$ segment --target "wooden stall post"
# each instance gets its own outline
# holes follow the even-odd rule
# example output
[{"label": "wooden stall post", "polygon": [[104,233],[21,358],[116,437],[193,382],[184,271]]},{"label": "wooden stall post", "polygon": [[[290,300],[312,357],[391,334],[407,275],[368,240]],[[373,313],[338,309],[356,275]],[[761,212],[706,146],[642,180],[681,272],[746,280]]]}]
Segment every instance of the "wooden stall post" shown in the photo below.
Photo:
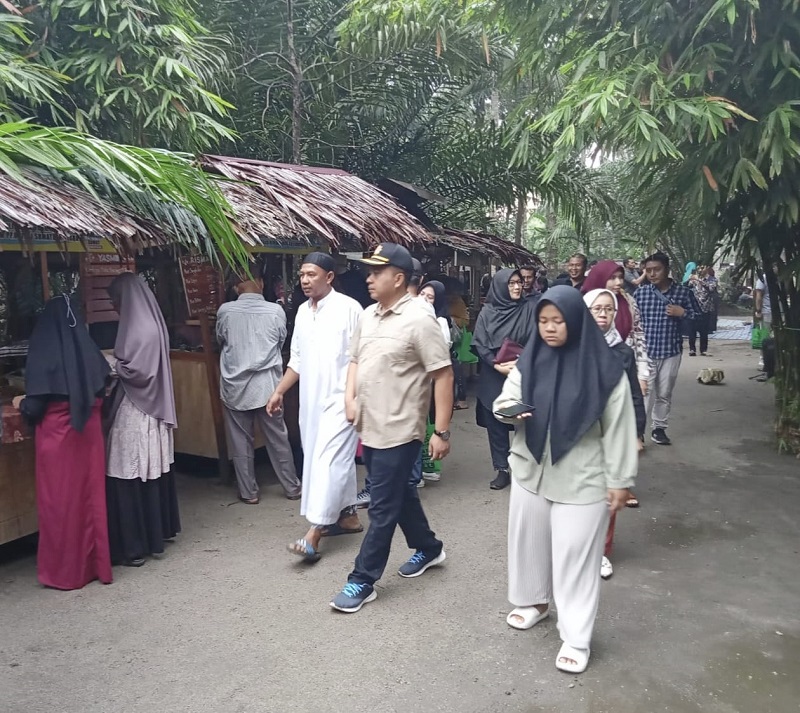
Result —
[{"label": "wooden stall post", "polygon": [[51,295],[49,279],[48,257],[46,252],[43,251],[39,253],[40,255],[40,264],[42,284],[43,299],[45,303],[50,299]]},{"label": "wooden stall post", "polygon": [[218,362],[213,347],[210,318],[211,313],[215,314],[222,300],[223,287],[220,275],[206,257],[186,255],[180,258],[179,264],[190,317],[196,317],[199,322],[204,353],[204,360],[217,448],[219,477],[222,483],[226,485],[230,484],[232,477],[228,455],[221,400],[219,390],[220,378]]},{"label": "wooden stall post", "polygon": [[214,351],[209,317],[207,313],[203,312],[198,315],[204,354],[212,414],[218,453],[218,464],[220,479],[224,485],[229,485],[232,479],[227,449],[226,436],[224,426],[222,407],[219,391],[220,378],[219,367]]}]

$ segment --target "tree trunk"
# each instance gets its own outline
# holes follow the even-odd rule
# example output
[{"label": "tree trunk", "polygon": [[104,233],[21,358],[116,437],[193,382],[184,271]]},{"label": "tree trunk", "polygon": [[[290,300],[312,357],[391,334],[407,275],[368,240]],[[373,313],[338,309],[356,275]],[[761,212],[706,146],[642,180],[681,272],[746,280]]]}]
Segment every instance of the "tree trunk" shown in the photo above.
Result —
[{"label": "tree trunk", "polygon": [[[775,347],[775,365],[776,433],[780,449],[800,454],[800,307],[795,275],[786,268],[786,264],[792,264],[800,250],[800,233],[782,226],[770,225],[759,229],[757,240],[766,279],[766,286],[770,296]],[[779,275],[772,270],[775,265],[779,265]]]},{"label": "tree trunk", "polygon": [[517,199],[515,230],[515,243],[518,245],[522,245],[522,241],[527,215],[527,196],[521,194]]},{"label": "tree trunk", "polygon": [[303,98],[303,71],[296,51],[294,35],[294,0],[286,0],[287,16],[287,50],[290,69],[292,96],[291,134],[292,142],[292,162],[297,165],[302,164],[302,127],[304,103]]},{"label": "tree trunk", "polygon": [[774,327],[776,366],[775,385],[776,405],[777,409],[776,432],[780,449],[800,454],[800,331],[782,325]]}]

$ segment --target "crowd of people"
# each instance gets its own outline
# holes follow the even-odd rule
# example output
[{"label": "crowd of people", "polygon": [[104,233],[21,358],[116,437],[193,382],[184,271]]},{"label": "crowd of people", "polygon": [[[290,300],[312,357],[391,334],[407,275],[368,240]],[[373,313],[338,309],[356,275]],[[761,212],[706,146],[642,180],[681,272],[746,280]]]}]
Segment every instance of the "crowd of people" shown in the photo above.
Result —
[{"label": "crowd of people", "polygon": [[[705,355],[716,283],[708,267],[691,265],[682,284],[670,278],[669,258],[657,252],[642,262],[604,260],[587,269],[586,256],[574,254],[552,286],[543,272],[529,266],[498,270],[490,279],[471,343],[479,363],[475,404],[477,424],[487,430],[494,491],[510,488],[508,539],[510,627],[526,630],[548,616],[555,602],[562,642],[555,666],[576,673],[586,669],[602,579],[612,576],[611,556],[617,512],[640,505],[633,488],[650,418],[650,441],[665,446],[685,329]],[[375,583],[383,577],[394,532],[399,525],[412,552],[397,574],[413,578],[446,561],[445,546],[430,527],[418,488],[441,478],[440,463],[449,453],[452,412],[466,406],[465,378],[454,349],[469,321],[456,304],[452,311],[443,282],[422,279],[422,266],[401,245],[381,244],[363,263],[370,304],[366,307],[334,288],[338,266],[332,256],[317,251],[304,257],[299,273],[300,300],[285,371],[281,352],[288,333],[285,309],[264,299],[264,280],[255,272],[232,273],[228,283],[238,297],[220,307],[215,328],[220,351],[220,393],[239,497],[244,504],[258,505],[260,498],[254,463],[255,427],[261,430],[285,498],[298,500],[309,529],[287,545],[292,556],[310,564],[322,558],[325,537],[364,533],[352,571],[330,606],[351,614],[376,598]],[[41,529],[38,564],[40,582],[51,587],[74,590],[95,579],[110,583],[112,563],[139,567],[181,531],[172,467],[176,422],[166,327],[154,296],[141,278],[129,272],[116,278],[108,291],[121,319],[113,354],[99,351],[67,296],[50,300],[30,340],[26,394],[18,406],[36,428],[37,482]],[[299,382],[299,428],[303,451],[302,478],[296,471],[283,412],[285,395]],[[356,453],[368,471],[364,490],[357,491]],[[357,508],[370,507],[366,533]]]}]

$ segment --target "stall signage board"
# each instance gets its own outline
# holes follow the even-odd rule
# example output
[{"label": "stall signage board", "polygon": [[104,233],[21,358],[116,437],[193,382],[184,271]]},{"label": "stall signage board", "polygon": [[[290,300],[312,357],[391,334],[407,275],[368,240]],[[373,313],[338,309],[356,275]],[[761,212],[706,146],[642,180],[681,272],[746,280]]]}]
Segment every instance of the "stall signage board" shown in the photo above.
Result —
[{"label": "stall signage board", "polygon": [[87,324],[104,322],[119,321],[119,316],[115,310],[108,294],[107,289],[115,277],[125,272],[135,272],[135,259],[123,257],[118,254],[98,254],[85,254],[81,256],[81,283]]},{"label": "stall signage board", "polygon": [[220,273],[206,257],[186,255],[180,257],[180,267],[188,311],[190,318],[196,318],[203,314],[214,317],[222,303],[223,293],[222,281]]}]

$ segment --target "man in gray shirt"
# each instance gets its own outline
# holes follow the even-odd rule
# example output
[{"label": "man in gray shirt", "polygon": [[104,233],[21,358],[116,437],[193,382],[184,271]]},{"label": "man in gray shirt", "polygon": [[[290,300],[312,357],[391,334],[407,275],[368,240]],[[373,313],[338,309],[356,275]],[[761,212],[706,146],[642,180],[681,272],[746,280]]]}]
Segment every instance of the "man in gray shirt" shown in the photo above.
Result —
[{"label": "man in gray shirt", "polygon": [[627,293],[632,295],[647,277],[639,269],[639,263],[631,257],[625,257],[623,262],[624,272],[624,288]]},{"label": "man in gray shirt", "polygon": [[238,296],[238,300],[221,305],[217,315],[216,336],[221,349],[220,364],[220,390],[228,436],[228,443],[235,469],[240,499],[247,504],[258,504],[259,495],[254,466],[254,450],[255,422],[259,424],[274,469],[288,499],[297,501],[301,494],[301,484],[297,477],[283,415],[268,416],[265,406],[283,374],[281,350],[287,334],[285,313],[281,307],[263,299],[263,279],[244,276],[231,279]]}]

